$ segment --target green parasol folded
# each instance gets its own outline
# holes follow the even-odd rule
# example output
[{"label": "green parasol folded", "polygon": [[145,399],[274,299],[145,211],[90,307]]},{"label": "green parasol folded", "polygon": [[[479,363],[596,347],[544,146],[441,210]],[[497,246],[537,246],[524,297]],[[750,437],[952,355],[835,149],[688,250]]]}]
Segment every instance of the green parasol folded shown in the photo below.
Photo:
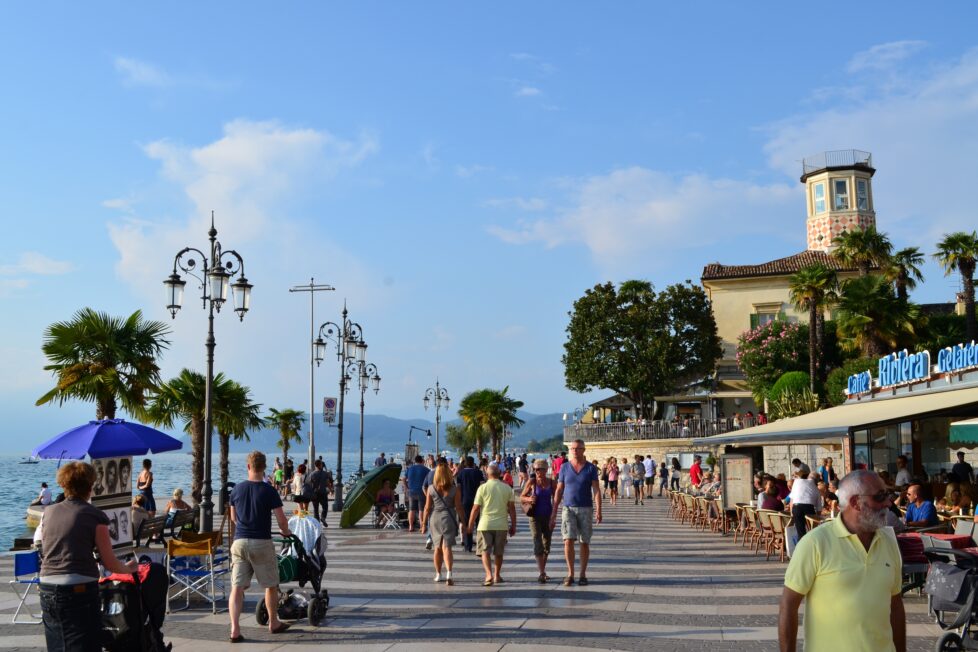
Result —
[{"label": "green parasol folded", "polygon": [[368,472],[355,484],[346,497],[340,520],[340,528],[350,528],[371,511],[376,503],[376,496],[386,479],[391,482],[392,489],[396,492],[402,469],[401,465],[392,463],[380,467],[376,467]]}]

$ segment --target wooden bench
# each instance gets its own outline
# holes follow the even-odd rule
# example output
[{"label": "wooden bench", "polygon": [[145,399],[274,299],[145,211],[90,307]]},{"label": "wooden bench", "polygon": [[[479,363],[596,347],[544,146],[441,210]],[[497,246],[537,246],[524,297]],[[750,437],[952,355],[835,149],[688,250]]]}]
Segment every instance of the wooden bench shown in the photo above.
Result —
[{"label": "wooden bench", "polygon": [[165,546],[164,536],[168,534],[169,538],[175,538],[185,526],[194,523],[196,516],[196,509],[178,511],[169,525],[167,523],[168,516],[166,514],[146,519],[141,522],[133,537],[135,548],[141,547],[141,542],[145,540],[145,546],[149,547],[153,542]]}]

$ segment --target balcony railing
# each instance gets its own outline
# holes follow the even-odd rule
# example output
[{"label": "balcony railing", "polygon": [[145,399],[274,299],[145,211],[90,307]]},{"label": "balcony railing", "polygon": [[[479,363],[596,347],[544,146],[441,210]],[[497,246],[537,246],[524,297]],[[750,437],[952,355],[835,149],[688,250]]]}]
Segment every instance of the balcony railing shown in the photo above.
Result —
[{"label": "balcony railing", "polygon": [[700,419],[688,419],[681,422],[660,420],[644,422],[624,422],[605,424],[577,424],[564,427],[564,440],[569,441],[580,438],[586,442],[607,442],[637,440],[682,439],[709,436],[730,432],[760,424],[756,417],[739,419],[736,427],[733,419],[708,420]]},{"label": "balcony railing", "polygon": [[808,174],[831,167],[846,167],[863,166],[872,168],[872,153],[853,149],[851,150],[841,150],[824,152],[814,156],[803,158],[803,176]]}]

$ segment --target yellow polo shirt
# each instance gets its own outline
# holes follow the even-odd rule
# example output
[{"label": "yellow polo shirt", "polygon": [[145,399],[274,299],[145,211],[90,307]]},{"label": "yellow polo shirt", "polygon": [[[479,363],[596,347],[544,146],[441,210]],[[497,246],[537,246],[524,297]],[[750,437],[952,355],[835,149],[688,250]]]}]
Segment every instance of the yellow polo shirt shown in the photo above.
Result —
[{"label": "yellow polo shirt", "polygon": [[480,506],[480,511],[477,531],[501,531],[509,529],[509,505],[515,502],[515,496],[513,488],[497,479],[490,479],[489,481],[479,486],[476,493],[474,504]]},{"label": "yellow polo shirt", "polygon": [[868,552],[856,535],[849,532],[840,517],[807,533],[796,545],[785,575],[784,586],[805,596],[804,636],[806,652],[837,652],[846,651],[887,652],[895,649],[889,620],[891,597],[900,594],[902,586],[901,557],[894,533],[890,527],[876,531]]}]

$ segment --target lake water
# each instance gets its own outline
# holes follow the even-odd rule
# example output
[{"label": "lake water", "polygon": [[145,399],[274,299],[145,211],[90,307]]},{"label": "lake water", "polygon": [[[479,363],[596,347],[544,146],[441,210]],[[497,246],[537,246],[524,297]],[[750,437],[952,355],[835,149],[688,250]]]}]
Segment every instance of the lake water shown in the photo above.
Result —
[{"label": "lake water", "polygon": [[[4,498],[5,509],[0,510],[0,550],[7,550],[12,547],[14,538],[27,532],[25,520],[26,508],[38,496],[41,482],[47,482],[55,496],[61,492],[55,481],[58,464],[58,460],[42,460],[37,464],[19,464],[24,456],[0,455],[0,493]],[[152,455],[154,478],[154,494],[161,510],[174,488],[182,488],[188,501],[191,481],[191,456],[184,452]],[[246,453],[231,453],[229,457],[229,481],[246,480]],[[344,451],[344,475],[346,479],[358,469],[359,451]],[[219,478],[218,458],[215,450],[212,471],[214,498],[216,504]],[[328,469],[336,469],[336,456],[327,452],[322,455]],[[134,492],[136,471],[141,469],[142,457],[136,457],[133,461],[134,471],[132,481]],[[290,450],[291,456],[302,461],[307,450]],[[267,452],[270,466],[281,451]],[[365,457],[365,466],[372,467],[374,461]]]}]

